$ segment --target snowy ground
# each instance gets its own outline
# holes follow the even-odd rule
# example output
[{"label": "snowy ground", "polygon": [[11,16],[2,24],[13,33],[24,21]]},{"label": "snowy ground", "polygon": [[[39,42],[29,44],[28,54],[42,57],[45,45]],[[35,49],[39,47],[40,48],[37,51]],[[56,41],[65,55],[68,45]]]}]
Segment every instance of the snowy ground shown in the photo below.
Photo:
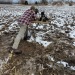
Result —
[{"label": "snowy ground", "polygon": [[[48,42],[48,44],[47,41],[42,41],[42,38],[38,36],[41,36],[41,33],[43,37],[48,31],[48,33],[55,30],[59,30],[61,33],[65,33],[65,31],[69,31],[67,32],[69,33],[65,34],[71,38],[75,38],[75,25],[74,27],[75,23],[75,8],[74,10],[75,6],[72,6],[72,7],[65,5],[67,6],[59,7],[45,6],[43,6],[45,8],[41,9],[42,7],[42,6],[40,7],[39,5],[38,9],[41,11],[44,11],[44,9],[46,14],[50,19],[50,26],[49,24],[41,25],[40,24],[38,25],[33,24],[33,28],[36,29],[43,29],[47,30],[45,33],[44,32],[38,32],[39,33],[35,35],[37,36],[36,42],[43,43],[43,45],[45,46],[44,42],[45,43],[47,43],[47,45],[46,46],[50,44],[52,42]],[[0,16],[0,31],[1,29],[0,35],[4,32],[17,31],[16,28],[19,28],[18,24],[16,20],[19,16],[23,14],[24,11],[30,7],[31,6],[17,6],[19,7],[15,6],[14,8],[12,5],[10,9],[9,5],[6,5],[5,7],[7,8],[3,8],[4,6],[2,7],[0,9],[1,9]],[[7,27],[8,26],[8,28],[6,28],[6,29],[2,31],[3,28],[5,28],[5,24],[4,26],[5,23]],[[7,23],[10,22],[11,23],[10,24]],[[12,21],[14,22],[12,23],[11,24]],[[74,41],[73,44],[74,46]],[[45,34],[43,35],[43,33]],[[39,14],[40,16],[40,13]],[[68,29],[70,30],[67,30]]]},{"label": "snowy ground", "polygon": [[[50,18],[49,24],[39,24],[33,23],[33,25],[31,26],[29,26],[31,35],[31,38],[27,41],[30,42],[36,42],[45,47],[46,48],[50,46],[50,44],[55,43],[56,40],[60,47],[60,43],[62,43],[73,46],[74,47],[72,51],[70,51],[70,55],[68,56],[75,57],[75,48],[74,50],[75,46],[75,6],[70,6],[66,5],[64,6],[59,7],[55,6],[38,6],[39,11],[45,11],[46,15]],[[7,34],[14,32],[16,32],[17,33],[20,27],[19,26],[17,22],[17,19],[22,15],[24,11],[30,7],[31,6],[26,6],[14,5],[16,6],[10,5],[0,5],[0,36],[4,36],[2,35]],[[72,67],[72,64],[71,67],[68,63],[68,62],[61,60],[62,61],[58,61],[55,63],[62,64],[65,68],[66,66],[72,70],[75,70],[75,63]],[[69,54],[69,50],[64,50],[64,52],[66,55]],[[50,61],[54,61],[53,57],[49,58],[52,60]],[[59,50],[58,48],[54,49],[58,52]],[[51,67],[51,65],[47,64],[47,65]],[[11,39],[12,41],[13,36]],[[40,13],[39,14],[40,16]]]}]

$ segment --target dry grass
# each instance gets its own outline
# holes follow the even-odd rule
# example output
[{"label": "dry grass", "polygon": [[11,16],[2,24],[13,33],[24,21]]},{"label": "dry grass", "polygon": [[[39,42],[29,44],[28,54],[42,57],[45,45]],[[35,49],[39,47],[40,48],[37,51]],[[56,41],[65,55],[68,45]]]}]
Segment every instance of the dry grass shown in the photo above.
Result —
[{"label": "dry grass", "polygon": [[55,5],[60,6],[64,5],[62,1],[56,1],[52,3],[53,7]]}]

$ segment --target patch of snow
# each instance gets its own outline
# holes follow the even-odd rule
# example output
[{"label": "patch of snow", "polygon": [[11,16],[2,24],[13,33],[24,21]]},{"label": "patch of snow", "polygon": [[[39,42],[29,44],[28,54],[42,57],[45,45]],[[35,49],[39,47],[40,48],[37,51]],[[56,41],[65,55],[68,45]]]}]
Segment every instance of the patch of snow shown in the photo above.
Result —
[{"label": "patch of snow", "polygon": [[72,30],[69,34],[69,35],[71,38],[75,38],[75,30]]},{"label": "patch of snow", "polygon": [[70,69],[75,70],[75,66],[71,66]]},{"label": "patch of snow", "polygon": [[35,40],[33,39],[35,39],[32,35],[29,40],[26,41],[31,42]]},{"label": "patch of snow", "polygon": [[73,42],[74,47],[75,46],[75,42]]},{"label": "patch of snow", "polygon": [[9,26],[9,30],[13,29],[12,28],[12,26]]},{"label": "patch of snow", "polygon": [[15,23],[17,26],[18,22],[16,20],[15,22],[10,25],[13,26],[14,26]]},{"label": "patch of snow", "polygon": [[42,37],[38,36],[36,38],[36,42],[39,42],[37,43],[44,45],[42,46],[46,47],[53,42],[44,41],[43,42]]},{"label": "patch of snow", "polygon": [[59,63],[64,65],[65,68],[68,64],[67,62],[61,61],[56,62],[59,64]]},{"label": "patch of snow", "polygon": [[5,26],[6,25],[0,25],[0,30],[2,30]]},{"label": "patch of snow", "polygon": [[65,33],[65,31],[63,30],[59,31],[62,33]]},{"label": "patch of snow", "polygon": [[41,41],[41,45],[42,43],[44,47],[46,47],[53,42],[43,41]]},{"label": "patch of snow", "polygon": [[34,75],[34,73],[30,74],[33,75]]},{"label": "patch of snow", "polygon": [[17,21],[16,21],[13,23],[8,27],[9,31],[17,31],[16,28],[20,28]]},{"label": "patch of snow", "polygon": [[40,34],[38,37],[37,35],[35,39],[32,35],[31,38],[28,40],[26,41],[33,42],[31,41],[39,42],[37,43],[44,45],[42,46],[46,47],[53,42],[50,42],[42,40],[42,38]]},{"label": "patch of snow", "polygon": [[9,33],[9,30],[4,30],[4,32]]},{"label": "patch of snow", "polygon": [[75,66],[69,66],[69,64],[67,62],[61,61],[56,62],[59,64],[59,63],[64,65],[65,68],[66,66],[70,68],[71,70],[75,70]]},{"label": "patch of snow", "polygon": [[36,27],[36,25],[37,24],[33,23],[33,27]]},{"label": "patch of snow", "polygon": [[71,29],[71,30],[75,30],[75,26],[68,25],[67,27]]},{"label": "patch of snow", "polygon": [[52,24],[56,24],[59,28],[60,27],[64,25],[64,20],[60,18],[58,18],[53,21],[51,21]]},{"label": "patch of snow", "polygon": [[46,56],[47,56],[49,60],[54,61],[54,58],[51,56],[47,54]]},{"label": "patch of snow", "polygon": [[39,25],[41,26],[36,27],[36,29],[43,29],[43,25]]},{"label": "patch of snow", "polygon": [[48,67],[52,68],[54,66],[52,65],[47,64]]}]

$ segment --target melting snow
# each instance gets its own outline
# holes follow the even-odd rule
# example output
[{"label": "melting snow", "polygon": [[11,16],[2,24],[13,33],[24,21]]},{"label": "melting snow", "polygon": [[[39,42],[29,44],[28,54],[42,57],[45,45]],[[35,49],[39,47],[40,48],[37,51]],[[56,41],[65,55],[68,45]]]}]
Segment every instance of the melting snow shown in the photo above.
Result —
[{"label": "melting snow", "polygon": [[30,42],[34,41],[34,37],[32,35],[31,38],[28,40],[26,41]]},{"label": "melting snow", "polygon": [[44,45],[42,46],[46,47],[53,42],[43,41],[41,37],[37,36],[39,37],[36,37],[36,42],[39,42],[37,43]]},{"label": "melting snow", "polygon": [[70,68],[71,70],[75,70],[75,66],[69,66],[69,64],[67,62],[61,61],[56,62],[59,64],[59,63],[64,65],[65,68],[66,66]]},{"label": "melting snow", "polygon": [[58,18],[56,19],[50,23],[55,24],[59,27],[63,26],[64,24],[64,20],[60,18]]},{"label": "melting snow", "polygon": [[57,63],[63,64],[65,68],[68,64],[69,63],[62,61],[58,61]]},{"label": "melting snow", "polygon": [[36,27],[36,23],[33,23],[33,27]]},{"label": "melting snow", "polygon": [[42,44],[45,48],[46,47],[53,42],[44,41],[43,42],[42,37],[38,36],[35,38],[32,36],[31,37],[28,41],[30,42],[34,41],[40,43],[38,44]]},{"label": "melting snow", "polygon": [[8,27],[9,31],[16,31],[16,28],[19,28],[18,22],[16,21],[13,23]]},{"label": "melting snow", "polygon": [[53,57],[48,54],[45,56],[47,56],[49,60],[54,61],[55,61]]},{"label": "melting snow", "polygon": [[75,46],[75,42],[73,42],[74,47]]},{"label": "melting snow", "polygon": [[75,66],[71,66],[70,69],[75,70]]},{"label": "melting snow", "polygon": [[[66,6],[67,7],[63,6],[65,7],[60,7],[59,9],[54,7],[50,7],[50,5],[46,10],[46,12],[49,12],[45,14],[47,14],[48,17],[52,18],[51,23],[51,25],[48,25],[47,24],[46,29],[49,31],[47,31],[43,33],[44,32],[40,33],[40,32],[37,33],[35,39],[32,35],[31,38],[27,41],[31,42],[36,41],[34,42],[39,42],[37,43],[44,45],[42,46],[46,47],[53,42],[49,41],[45,41],[44,42],[43,37],[46,33],[50,33],[52,31],[48,28],[52,28],[49,26],[53,26],[52,27],[53,30],[57,28],[54,28],[53,24],[54,26],[54,24],[58,27],[59,27],[59,28],[62,33],[66,33],[65,32],[64,28],[63,31],[60,27],[64,27],[65,29],[66,27],[70,29],[70,33],[69,34],[71,38],[75,38],[75,26],[72,26],[71,25],[73,22],[73,18],[72,18],[75,14],[75,5],[74,7],[70,6],[72,7]],[[17,11],[15,10],[19,8],[17,7],[13,8],[12,9],[6,8],[5,9],[1,8],[0,17],[1,15],[0,20],[0,30],[2,30],[3,29],[5,25],[2,25],[5,23],[6,25],[7,20],[14,19],[13,17],[16,17],[22,15],[25,10],[29,8],[30,7],[22,6],[24,7],[19,7],[22,8]],[[15,28],[19,28],[17,21],[16,21],[11,24],[10,25],[8,28],[8,30],[5,30],[5,32],[14,31],[17,29]],[[59,64],[63,64],[64,68],[65,67],[68,65],[69,68],[73,70],[75,70],[75,66],[69,66],[69,64],[67,62],[61,61],[56,62]],[[33,26],[34,29],[36,26],[36,29],[43,29],[44,27],[44,25],[38,25],[38,27],[36,23],[34,23]],[[7,62],[9,59],[10,58],[6,58],[5,61],[0,60],[0,68],[2,68],[2,64],[7,63]],[[50,56],[48,56],[48,60],[49,59],[52,61],[54,61],[54,58]],[[3,16],[7,16],[11,17],[8,19],[7,17],[7,19]],[[4,32],[3,30],[1,33],[0,31],[0,35]],[[74,47],[75,46],[75,42],[73,42]],[[68,26],[63,25],[66,23]],[[50,65],[46,64],[51,67],[53,66],[51,65]],[[38,8],[40,9],[40,11],[44,9],[42,9]],[[35,75],[33,73],[30,75]],[[75,25],[75,23],[73,24]]]},{"label": "melting snow", "polygon": [[69,34],[71,38],[75,38],[75,30],[72,30]]},{"label": "melting snow", "polygon": [[0,25],[0,30],[2,30],[5,26],[6,25]]},{"label": "melting snow", "polygon": [[[43,36],[47,33],[41,32],[40,31],[34,34],[36,35],[35,39],[32,35],[31,38],[27,41],[31,42],[34,41],[38,43],[44,45],[42,46],[46,47],[53,42],[45,41],[43,40]],[[42,24],[37,26],[34,22],[33,27],[34,28],[35,27],[37,29],[43,29],[44,25],[42,25]]]},{"label": "melting snow", "polygon": [[36,27],[36,29],[43,29],[43,25]]}]

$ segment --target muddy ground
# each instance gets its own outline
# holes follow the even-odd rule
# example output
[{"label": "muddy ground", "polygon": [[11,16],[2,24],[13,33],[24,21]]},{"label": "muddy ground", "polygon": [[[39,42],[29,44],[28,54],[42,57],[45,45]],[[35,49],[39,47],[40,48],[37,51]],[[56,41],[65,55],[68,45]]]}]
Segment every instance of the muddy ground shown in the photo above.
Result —
[{"label": "muddy ground", "polygon": [[[63,74],[70,75],[74,75],[75,73],[73,70],[71,70],[66,64],[66,66],[65,68],[62,64],[58,64],[55,62],[60,61],[61,61],[61,60],[69,63],[69,65],[73,65],[73,66],[75,65],[75,61],[74,57],[75,56],[71,57],[71,49],[72,51],[75,47],[70,45],[63,42],[59,42],[59,38],[60,39],[62,38],[58,37],[55,39],[54,40],[55,42],[51,44],[46,48],[45,48],[41,45],[40,45],[37,43],[33,42],[31,43],[24,40],[21,41],[18,49],[22,50],[23,53],[19,55],[17,55],[13,54],[13,56],[9,58],[8,62],[2,65],[4,66],[2,66],[3,68],[1,71],[1,75],[65,75]],[[11,56],[8,52],[8,48],[12,46],[13,42],[10,41],[12,40],[10,40],[12,36],[16,36],[13,34],[4,34],[1,36],[0,43],[0,58],[3,60],[8,57]],[[69,51],[66,50],[70,49],[69,50]]]},{"label": "muddy ground", "polygon": [[[46,48],[45,48],[41,45],[37,44],[39,43],[33,43],[35,42],[31,43],[23,40],[20,42],[20,44],[18,49],[21,50],[22,50],[23,53],[19,55],[15,55],[13,54],[12,58],[11,56],[7,63],[3,65],[3,67],[2,74],[0,75],[34,75],[32,74],[39,75],[62,75],[66,74],[67,75],[74,75],[75,73],[75,72],[71,71],[67,66],[67,64],[65,68],[64,67],[62,64],[56,64],[57,61],[66,60],[69,64],[74,65],[75,65],[75,62],[73,58],[72,60],[73,56],[72,58],[69,57],[70,53],[69,55],[65,53],[65,49],[74,49],[74,47],[63,43],[58,44],[58,40],[54,41],[57,42],[52,44],[51,45]],[[11,34],[3,34],[5,35],[1,36],[0,43],[0,52],[1,52],[0,56],[2,60],[3,60],[8,57],[8,54],[10,57],[8,50],[10,49],[8,48],[12,46],[11,40],[10,42],[11,36],[9,35],[15,36]],[[51,56],[55,59],[53,60],[50,58],[48,59],[49,56]],[[56,50],[58,47],[59,49],[56,52]],[[51,65],[52,65],[52,67],[48,66]],[[47,65],[48,63],[49,65]]]},{"label": "muddy ground", "polygon": [[[43,37],[45,37],[43,39],[48,41],[52,41],[52,43],[46,47],[45,47],[41,44],[37,43],[36,41],[30,42],[23,40],[22,39],[19,45],[19,48],[17,49],[22,50],[22,54],[19,55],[11,54],[8,52],[10,46],[11,47],[13,43],[13,40],[17,34],[18,30],[16,27],[16,30],[12,31],[4,31],[9,29],[8,28],[11,24],[15,22],[16,18],[20,16],[18,15],[19,16],[15,15],[16,16],[11,15],[11,13],[7,15],[4,14],[3,16],[1,13],[1,17],[0,20],[2,20],[1,23],[2,21],[1,25],[5,25],[0,31],[1,31],[0,38],[0,69],[1,67],[0,71],[0,75],[75,75],[75,45],[74,47],[73,42],[75,39],[68,36],[67,36],[69,32],[69,27],[68,29],[66,23],[65,25],[62,29],[62,27],[58,27],[54,24],[52,24],[52,25],[54,29],[51,29],[51,28],[47,30],[46,28],[43,32],[47,34],[44,35]],[[6,6],[1,5],[1,10],[6,13],[6,12],[10,11],[11,12],[16,11],[20,11],[20,9],[23,9],[21,12],[23,12],[24,8],[26,6],[23,6],[19,7],[21,6],[16,7],[18,6],[12,7],[14,6],[10,7],[8,5],[6,9]],[[40,31],[35,29],[36,33],[32,34],[34,35],[42,30],[42,28]],[[62,33],[60,29],[64,30],[64,33]],[[57,16],[53,16],[53,18],[55,18],[59,16]],[[33,29],[32,25],[30,28],[31,29]],[[48,27],[51,27],[51,24],[49,24],[50,26]],[[47,33],[46,33],[48,31],[51,31]],[[17,27],[17,24],[13,24],[16,25]],[[20,7],[19,9],[17,8]],[[59,17],[61,17],[60,15]],[[45,26],[47,26],[46,24]],[[35,38],[36,40],[36,37]]]}]

